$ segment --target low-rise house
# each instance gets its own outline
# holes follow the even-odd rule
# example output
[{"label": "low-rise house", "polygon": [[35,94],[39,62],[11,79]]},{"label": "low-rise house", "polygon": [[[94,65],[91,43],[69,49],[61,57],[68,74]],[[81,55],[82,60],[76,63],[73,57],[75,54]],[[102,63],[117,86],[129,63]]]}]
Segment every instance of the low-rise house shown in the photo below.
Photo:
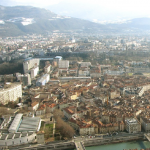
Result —
[{"label": "low-rise house", "polygon": [[68,123],[76,130],[74,131],[79,131],[79,128],[78,121],[73,118],[72,118],[68,120]]},{"label": "low-rise house", "polygon": [[36,111],[37,110],[39,106],[39,102],[36,101],[30,104],[32,105],[29,107],[28,106],[28,110],[32,111]]},{"label": "low-rise house", "polygon": [[120,97],[120,92],[115,90],[111,90],[110,93],[110,99],[114,99],[115,98]]},{"label": "low-rise house", "polygon": [[64,102],[59,102],[58,104],[58,108],[61,110],[65,108],[69,107],[69,103],[66,101],[62,101]]},{"label": "low-rise house", "polygon": [[73,105],[72,107],[64,108],[63,111],[64,115],[67,119],[71,119],[71,118],[75,117],[75,109],[76,109]]},{"label": "low-rise house", "polygon": [[36,116],[45,114],[46,110],[46,105],[42,105],[37,109],[36,114]]},{"label": "low-rise house", "polygon": [[70,92],[69,94],[69,98],[72,100],[76,100],[78,97],[77,92]]},{"label": "low-rise house", "polygon": [[46,105],[46,112],[49,113],[54,111],[57,106],[55,103],[50,104]]}]

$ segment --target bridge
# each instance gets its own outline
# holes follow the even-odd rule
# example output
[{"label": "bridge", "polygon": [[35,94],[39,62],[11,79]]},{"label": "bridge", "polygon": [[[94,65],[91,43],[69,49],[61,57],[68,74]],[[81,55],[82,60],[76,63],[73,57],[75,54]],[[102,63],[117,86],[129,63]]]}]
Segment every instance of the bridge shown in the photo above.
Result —
[{"label": "bridge", "polygon": [[79,142],[75,142],[76,150],[86,150],[83,144],[84,143],[77,141]]},{"label": "bridge", "polygon": [[146,134],[145,132],[144,136],[148,139],[146,140],[150,141],[150,133],[148,133]]}]

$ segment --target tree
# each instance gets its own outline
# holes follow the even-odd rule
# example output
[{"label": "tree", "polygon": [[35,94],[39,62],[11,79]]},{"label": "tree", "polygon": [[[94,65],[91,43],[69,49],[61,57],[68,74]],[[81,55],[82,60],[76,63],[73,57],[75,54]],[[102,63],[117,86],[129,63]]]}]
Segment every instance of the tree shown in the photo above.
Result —
[{"label": "tree", "polygon": [[0,107],[0,116],[5,115],[13,114],[13,111],[12,110],[5,107]]},{"label": "tree", "polygon": [[63,112],[59,109],[55,109],[53,112],[54,119],[57,120],[58,117],[63,118],[64,116]]},{"label": "tree", "polygon": [[59,117],[57,119],[56,127],[57,131],[58,129],[59,131],[62,136],[63,137],[72,138],[75,132],[73,128],[68,124],[65,122]]}]

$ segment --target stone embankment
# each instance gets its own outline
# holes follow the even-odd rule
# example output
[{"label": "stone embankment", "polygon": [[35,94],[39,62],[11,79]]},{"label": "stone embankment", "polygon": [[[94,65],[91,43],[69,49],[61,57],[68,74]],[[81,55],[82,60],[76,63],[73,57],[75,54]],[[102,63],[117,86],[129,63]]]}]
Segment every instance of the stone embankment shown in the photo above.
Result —
[{"label": "stone embankment", "polygon": [[132,141],[141,140],[145,140],[145,139],[143,135],[139,136],[134,136],[122,137],[116,138],[118,137],[112,137],[105,139],[98,139],[96,138],[83,141],[84,146],[86,147],[93,146],[104,145],[105,144],[118,143]]}]

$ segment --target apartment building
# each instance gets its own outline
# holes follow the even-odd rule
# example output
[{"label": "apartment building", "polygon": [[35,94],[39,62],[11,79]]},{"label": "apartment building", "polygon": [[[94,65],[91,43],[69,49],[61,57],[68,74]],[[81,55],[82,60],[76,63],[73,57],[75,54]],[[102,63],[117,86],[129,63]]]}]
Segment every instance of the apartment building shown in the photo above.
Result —
[{"label": "apartment building", "polygon": [[31,77],[32,79],[36,77],[39,71],[39,67],[37,66],[33,68],[32,68],[30,72],[31,72]]},{"label": "apartment building", "polygon": [[28,59],[27,60],[23,62],[23,65],[24,73],[30,73],[30,69],[32,69],[34,67],[39,66],[40,60],[38,59],[30,59],[32,58]]},{"label": "apartment building", "polygon": [[3,86],[5,87],[0,88],[0,103],[5,104],[6,104],[11,101],[15,101],[22,97],[22,85],[19,83],[7,83]]},{"label": "apartment building", "polygon": [[49,82],[50,78],[50,75],[48,74],[44,74],[41,78],[37,80],[36,85],[37,86],[45,86],[46,83]]},{"label": "apartment building", "polygon": [[69,68],[69,61],[67,60],[60,60],[59,63],[59,68]]},{"label": "apartment building", "polygon": [[141,125],[145,132],[150,132],[150,117],[141,117],[140,120]]},{"label": "apartment building", "polygon": [[126,122],[126,130],[130,133],[136,133],[141,131],[141,124],[137,119],[133,118],[132,119],[128,119],[124,122]]}]

